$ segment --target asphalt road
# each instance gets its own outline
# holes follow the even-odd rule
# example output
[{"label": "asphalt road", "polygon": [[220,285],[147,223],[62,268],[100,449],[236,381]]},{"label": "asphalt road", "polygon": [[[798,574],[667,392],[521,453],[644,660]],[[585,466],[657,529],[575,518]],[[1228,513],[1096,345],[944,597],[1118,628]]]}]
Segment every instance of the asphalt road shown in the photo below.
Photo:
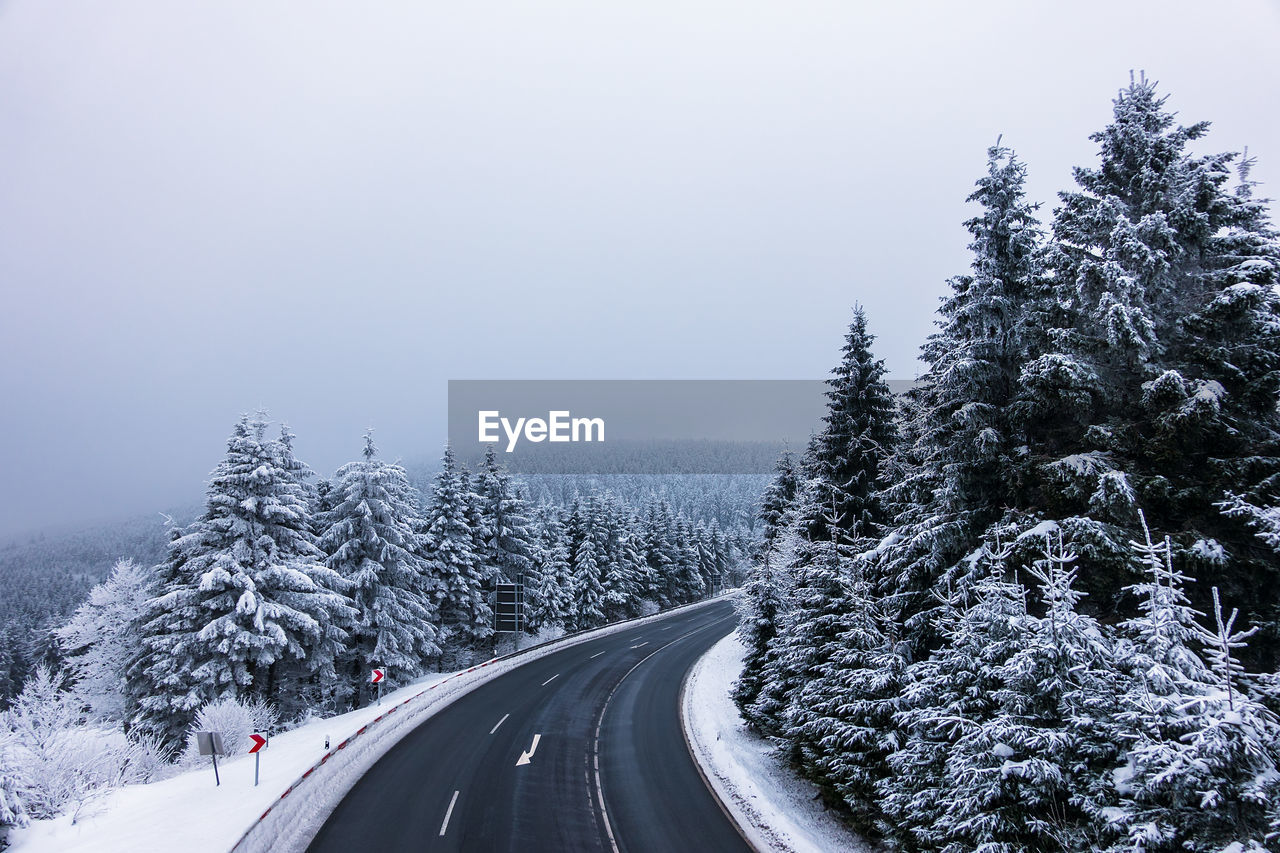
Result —
[{"label": "asphalt road", "polygon": [[351,853],[355,851],[520,851],[582,851],[735,853],[750,850],[704,784],[688,752],[679,720],[678,697],[682,680],[695,661],[736,623],[732,602],[722,601],[581,644],[523,665],[464,695],[414,730],[370,769],[343,799],[313,840],[309,853]]}]

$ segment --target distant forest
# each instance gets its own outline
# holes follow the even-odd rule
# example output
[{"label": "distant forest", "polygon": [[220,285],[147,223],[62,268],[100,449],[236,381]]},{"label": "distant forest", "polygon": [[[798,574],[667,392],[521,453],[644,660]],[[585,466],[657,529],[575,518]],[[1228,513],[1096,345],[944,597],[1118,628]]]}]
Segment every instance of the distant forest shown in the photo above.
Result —
[{"label": "distant forest", "polygon": [[[9,706],[37,662],[54,663],[58,657],[52,631],[65,623],[95,585],[105,581],[117,559],[130,558],[140,565],[155,565],[164,558],[171,525],[186,525],[198,515],[201,506],[195,500],[189,506],[124,520],[76,529],[28,534],[0,543],[0,587],[7,591],[0,599],[0,710]],[[515,477],[530,503],[567,507],[578,497],[593,492],[610,493],[629,506],[641,506],[651,495],[661,498],[677,513],[695,521],[716,522],[724,530],[743,528],[749,535],[756,523],[755,508],[770,477],[760,474],[526,474]],[[410,483],[422,494],[430,494],[431,482],[439,470],[439,459],[405,464]]]}]

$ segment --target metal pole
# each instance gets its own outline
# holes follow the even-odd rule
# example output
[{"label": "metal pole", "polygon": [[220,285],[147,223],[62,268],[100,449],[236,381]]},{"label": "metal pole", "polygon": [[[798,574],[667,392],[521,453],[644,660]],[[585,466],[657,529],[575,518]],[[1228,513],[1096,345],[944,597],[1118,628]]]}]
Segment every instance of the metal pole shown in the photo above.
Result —
[{"label": "metal pole", "polygon": [[255,781],[254,783],[255,787],[258,786],[259,782],[260,752],[255,753]]},{"label": "metal pole", "polygon": [[215,774],[215,780],[216,786],[220,786],[220,779],[219,777],[216,759],[216,752],[212,752],[211,755],[214,770]]},{"label": "metal pole", "polygon": [[382,688],[382,681],[379,681],[377,685],[378,689],[377,694],[377,704],[379,705],[381,704]]}]

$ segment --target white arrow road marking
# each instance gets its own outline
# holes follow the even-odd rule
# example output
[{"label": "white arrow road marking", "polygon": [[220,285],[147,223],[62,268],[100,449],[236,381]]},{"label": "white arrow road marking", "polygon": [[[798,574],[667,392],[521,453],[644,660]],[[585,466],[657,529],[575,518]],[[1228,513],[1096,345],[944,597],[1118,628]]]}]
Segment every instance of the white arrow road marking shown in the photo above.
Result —
[{"label": "white arrow road marking", "polygon": [[591,655],[589,659],[593,659],[606,653],[608,651],[606,650],[597,653],[593,655]]},{"label": "white arrow road marking", "polygon": [[637,645],[634,645],[629,648],[634,649],[640,648],[648,644],[647,640],[646,642],[641,643]]},{"label": "white arrow road marking", "polygon": [[536,751],[540,740],[541,734],[535,734],[532,739],[532,743],[528,751],[523,752],[517,761],[516,766],[526,765],[531,763],[531,759]]},{"label": "white arrow road marking", "polygon": [[505,714],[495,725],[491,730],[489,734],[491,735],[495,733],[496,731],[509,716],[509,714]]},{"label": "white arrow road marking", "polygon": [[455,790],[452,797],[447,810],[441,827],[439,832],[439,836],[446,836],[447,828],[453,810],[459,795],[459,791]]},{"label": "white arrow road marking", "polygon": [[545,686],[558,677],[559,673],[558,673],[550,678],[546,680],[548,681],[543,682],[541,686]]}]

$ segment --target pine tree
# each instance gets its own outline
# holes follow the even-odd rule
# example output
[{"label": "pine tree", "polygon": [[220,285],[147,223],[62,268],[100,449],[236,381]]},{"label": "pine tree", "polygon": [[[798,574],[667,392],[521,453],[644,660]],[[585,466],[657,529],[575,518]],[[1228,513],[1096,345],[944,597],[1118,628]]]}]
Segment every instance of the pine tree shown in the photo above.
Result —
[{"label": "pine tree", "polygon": [[487,451],[479,485],[480,508],[486,537],[485,546],[485,557],[505,582],[519,582],[532,565],[533,539],[527,504],[514,490],[508,473],[497,463],[492,446]]},{"label": "pine tree", "polygon": [[951,290],[941,306],[937,332],[930,337],[921,353],[930,368],[908,398],[908,419],[896,479],[882,498],[896,508],[895,533],[890,547],[884,549],[877,572],[882,590],[892,595],[901,620],[909,622],[912,645],[922,649],[934,642],[930,612],[937,605],[930,593],[946,574],[964,568],[960,562],[1002,517],[1006,507],[1013,506],[1022,435],[1012,407],[1041,299],[1043,268],[1040,231],[1033,206],[1025,200],[1026,168],[1012,152],[998,144],[988,150],[988,169],[967,200],[981,205],[979,214],[964,223],[971,236],[972,272],[949,281]]},{"label": "pine tree", "polygon": [[670,539],[672,572],[670,586],[673,604],[683,604],[698,600],[706,591],[700,568],[697,546],[693,529],[687,518],[682,513],[675,520]]},{"label": "pine tree", "polygon": [[159,571],[159,595],[149,603],[143,618],[143,653],[130,670],[140,708],[134,718],[145,729],[172,743],[180,736],[196,707],[212,699],[254,696],[276,700],[281,666],[297,661],[314,673],[332,667],[333,629],[350,615],[342,578],[319,563],[322,556],[311,534],[306,502],[296,474],[282,464],[286,447],[265,439],[266,421],[243,417],[236,426],[228,442],[228,456],[211,474],[205,513],[170,544],[170,557]]},{"label": "pine tree", "polygon": [[602,581],[602,563],[606,555],[602,539],[603,528],[601,524],[599,502],[593,493],[579,503],[575,503],[570,515],[570,540],[574,543],[572,563],[572,585],[574,614],[571,622],[573,630],[581,630],[602,624],[605,620],[605,591]]},{"label": "pine tree", "polygon": [[746,650],[743,668],[733,687],[732,697],[745,717],[758,697],[763,684],[763,672],[769,650],[778,634],[780,620],[784,612],[789,591],[782,568],[785,563],[778,541],[789,522],[789,511],[798,487],[798,479],[794,461],[790,453],[784,453],[776,463],[774,479],[763,496],[759,516],[763,530],[756,558],[739,604],[740,617],[738,634]]},{"label": "pine tree", "polygon": [[[746,719],[765,733],[784,737],[789,728],[796,697],[805,685],[815,680],[830,664],[837,647],[837,639],[852,606],[845,587],[843,559],[845,554],[839,543],[839,528],[832,513],[825,522],[832,539],[813,550],[811,559],[797,568],[788,608],[780,630],[766,653],[758,697],[743,713]],[[797,743],[788,740],[788,753],[793,761],[801,760]]]},{"label": "pine tree", "polygon": [[865,832],[875,832],[880,817],[875,788],[878,781],[888,776],[887,759],[896,743],[891,722],[905,678],[906,663],[885,631],[886,622],[856,561],[852,561],[839,578],[844,590],[844,611],[838,617],[826,646],[818,650],[816,672],[793,695],[784,737],[799,753],[802,772],[818,784],[830,802],[835,801],[852,814],[854,825]]},{"label": "pine tree", "polygon": [[935,825],[945,817],[949,804],[944,802],[952,782],[947,776],[957,744],[999,714],[1000,667],[1025,646],[1031,632],[1023,587],[1004,579],[1006,548],[984,548],[972,580],[946,590],[938,616],[949,642],[934,654],[910,665],[902,698],[903,706],[894,718],[901,745],[886,760],[892,772],[877,782],[878,804],[884,816],[881,826],[886,835],[908,848],[941,849],[947,840]]},{"label": "pine tree", "polygon": [[425,660],[440,655],[436,591],[420,553],[418,507],[403,467],[378,460],[371,430],[365,434],[362,460],[343,465],[336,474],[336,505],[323,519],[324,532],[320,540],[330,568],[345,580],[355,610],[350,627],[350,640],[340,665],[344,675],[356,688],[356,704],[366,704],[372,697],[368,682],[371,669],[384,669],[389,685],[405,685],[422,671]]},{"label": "pine tree", "polygon": [[[1170,532],[1177,564],[1191,559],[1187,552],[1195,541],[1214,539],[1227,559],[1199,572],[1240,602],[1262,602],[1247,615],[1265,631],[1258,653],[1274,653],[1280,572],[1273,554],[1229,508],[1234,493],[1258,508],[1280,504],[1280,416],[1274,404],[1280,385],[1280,301],[1274,290],[1280,254],[1264,203],[1252,198],[1246,179],[1240,192],[1229,188],[1232,154],[1194,155],[1188,146],[1206,135],[1208,123],[1179,127],[1152,83],[1139,78],[1116,97],[1113,122],[1092,138],[1100,144],[1100,164],[1075,172],[1079,191],[1064,194],[1054,225],[1052,303],[1061,306],[1045,337],[1047,349],[1024,369],[1020,398],[1029,448],[1028,499],[1050,517],[1089,519],[1078,524],[1095,556],[1087,586],[1102,604],[1116,601],[1130,578],[1127,542],[1139,535],[1136,508],[1141,503],[1153,525]],[[1207,586],[1190,591],[1202,608],[1208,607]]]},{"label": "pine tree", "polygon": [[[783,626],[764,654],[758,697],[744,711],[744,717],[767,733],[785,735],[798,691],[831,667],[831,657],[841,651],[836,638],[851,610],[846,588],[847,571],[841,566],[853,545],[871,543],[887,519],[878,495],[880,470],[896,439],[892,398],[884,379],[884,362],[874,359],[864,311],[857,309],[845,341],[841,360],[829,382],[826,428],[815,439],[809,453],[809,478],[797,491],[788,517],[799,544],[791,561],[795,580]],[[797,741],[789,742],[793,758],[800,757]],[[777,488],[790,489],[785,479]]]},{"label": "pine tree", "polygon": [[542,507],[539,528],[540,532],[536,560],[536,585],[526,589],[530,628],[536,630],[547,628],[563,628],[572,623],[573,611],[571,562],[564,527],[555,508]]},{"label": "pine tree", "polygon": [[155,593],[155,575],[153,571],[139,566],[129,559],[121,559],[116,563],[107,579],[90,590],[88,598],[76,611],[68,623],[57,631],[59,643],[66,653],[65,671],[72,684],[72,692],[94,716],[115,720],[127,720],[135,710],[127,704],[124,686],[129,664],[142,653],[141,636],[137,619]]},{"label": "pine tree", "polygon": [[438,590],[440,614],[446,633],[446,641],[455,653],[472,653],[479,649],[494,633],[492,612],[486,600],[485,589],[488,573],[477,551],[473,504],[466,474],[459,466],[450,448],[446,447],[425,521],[425,553],[427,557],[427,571]]},{"label": "pine tree", "polygon": [[884,362],[873,357],[871,346],[875,338],[868,330],[864,310],[856,308],[846,336],[841,359],[828,382],[828,407],[822,431],[816,436],[809,465],[809,477],[813,482],[812,506],[817,510],[808,517],[810,540],[824,541],[830,538],[829,525],[834,523],[844,540],[877,535],[887,518],[879,498],[881,466],[896,442],[895,404],[884,377]]},{"label": "pine tree", "polygon": [[655,496],[650,498],[645,508],[641,529],[642,554],[648,567],[648,575],[651,579],[651,593],[660,608],[669,608],[678,602],[679,591],[676,587],[672,522],[669,506]]}]

